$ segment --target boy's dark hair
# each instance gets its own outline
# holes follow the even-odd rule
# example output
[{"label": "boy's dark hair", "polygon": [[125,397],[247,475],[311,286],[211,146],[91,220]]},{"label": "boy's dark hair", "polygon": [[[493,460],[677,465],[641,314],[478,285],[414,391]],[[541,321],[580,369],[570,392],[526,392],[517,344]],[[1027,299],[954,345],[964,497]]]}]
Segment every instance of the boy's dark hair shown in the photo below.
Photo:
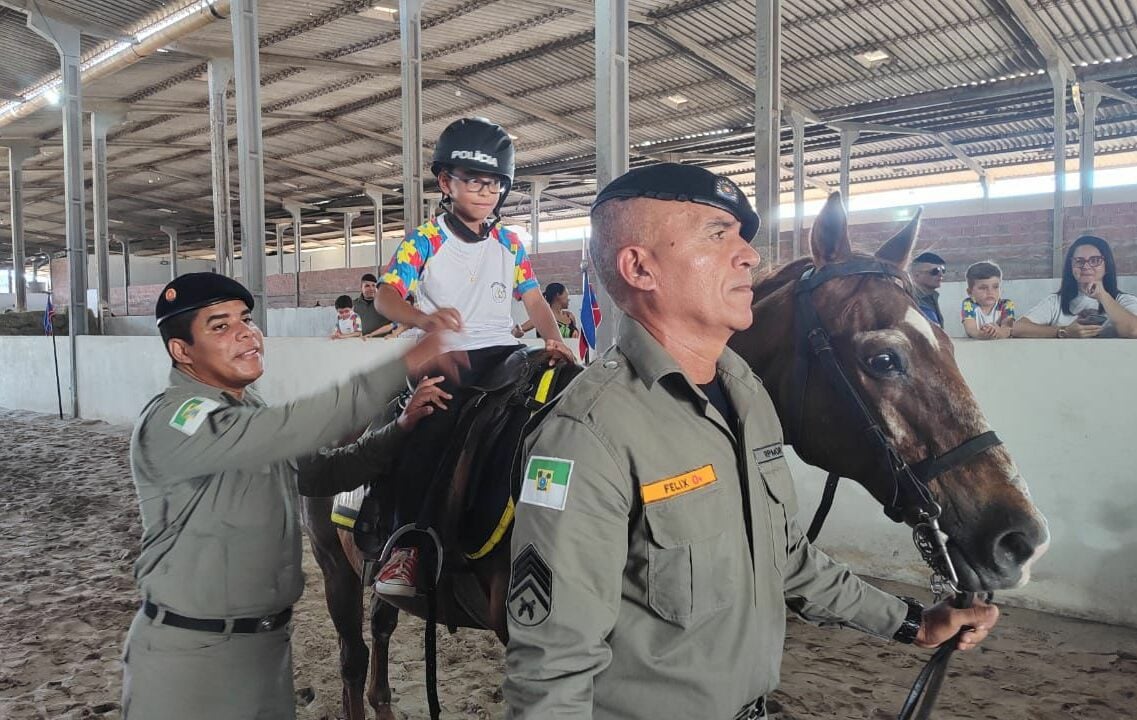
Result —
[{"label": "boy's dark hair", "polygon": [[335,303],[335,309],[344,309],[351,308],[353,304],[351,297],[347,295],[341,295],[336,298]]},{"label": "boy's dark hair", "polygon": [[946,262],[943,258],[936,254],[931,252],[924,252],[917,256],[912,262],[929,263],[940,265],[946,265]]},{"label": "boy's dark hair", "polygon": [[378,281],[376,277],[373,273],[366,273],[362,275],[360,282],[362,283],[365,282],[370,282],[377,283]]},{"label": "boy's dark hair", "polygon": [[993,278],[1002,278],[1001,268],[994,261],[981,261],[973,264],[968,267],[965,274],[969,289],[977,281]]},{"label": "boy's dark hair", "polygon": [[[164,321],[159,327],[160,336],[166,349],[169,354],[169,340],[177,338],[189,344],[193,345],[192,324],[200,310],[194,310],[173,315]],[[173,356],[170,355],[173,364]]]}]

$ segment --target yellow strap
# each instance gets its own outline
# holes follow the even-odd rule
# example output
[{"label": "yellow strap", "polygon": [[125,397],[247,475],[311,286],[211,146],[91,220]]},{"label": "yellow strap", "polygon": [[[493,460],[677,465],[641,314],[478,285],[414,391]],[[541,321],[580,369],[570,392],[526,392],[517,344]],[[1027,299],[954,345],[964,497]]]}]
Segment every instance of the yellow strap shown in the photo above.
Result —
[{"label": "yellow strap", "polygon": [[353,530],[356,520],[335,512],[331,513],[331,519],[333,523]]},{"label": "yellow strap", "polygon": [[554,377],[554,368],[548,368],[542,375],[535,394],[534,399],[543,404],[547,401]]},{"label": "yellow strap", "polygon": [[514,513],[514,502],[510,497],[498,524],[489,538],[481,548],[474,553],[465,555],[468,559],[475,560],[483,557],[496,547],[501,540],[508,529],[513,519]]}]

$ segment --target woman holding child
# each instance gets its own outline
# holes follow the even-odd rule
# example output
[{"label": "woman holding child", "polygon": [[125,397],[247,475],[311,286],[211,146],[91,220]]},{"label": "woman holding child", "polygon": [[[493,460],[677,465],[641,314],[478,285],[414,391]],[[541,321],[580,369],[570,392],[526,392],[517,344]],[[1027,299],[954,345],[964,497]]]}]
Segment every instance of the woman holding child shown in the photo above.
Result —
[{"label": "woman holding child", "polygon": [[1118,291],[1116,266],[1110,245],[1099,237],[1084,235],[1075,241],[1066,254],[1061,285],[1057,293],[1048,296],[1014,324],[1012,332],[1014,337],[1033,338],[1072,338],[1105,337],[1137,338],[1137,296]]}]

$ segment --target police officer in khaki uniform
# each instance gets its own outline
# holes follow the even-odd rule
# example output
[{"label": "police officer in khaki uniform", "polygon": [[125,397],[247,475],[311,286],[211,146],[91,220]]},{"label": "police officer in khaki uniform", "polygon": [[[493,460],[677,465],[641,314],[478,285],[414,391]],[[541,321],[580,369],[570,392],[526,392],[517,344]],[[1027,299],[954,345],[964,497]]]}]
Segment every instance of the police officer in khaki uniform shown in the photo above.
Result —
[{"label": "police officer in khaki uniform", "polygon": [[984,605],[965,612],[942,605],[928,610],[869,586],[809,544],[798,526],[796,498],[783,452],[780,424],[767,393],[746,364],[725,345],[730,335],[752,324],[752,271],[760,260],[749,244],[760,222],[737,185],[698,167],[666,164],[635,169],[612,182],[598,195],[592,210],[591,261],[616,304],[625,312],[614,347],[577,378],[528,442],[512,544],[513,566],[507,602],[509,637],[505,694],[510,718],[763,718],[765,696],[778,685],[787,606],[810,621],[844,624],[879,636],[932,646],[947,640],[966,623],[976,628],[962,636],[960,648],[974,647],[996,621],[997,609]]},{"label": "police officer in khaki uniform", "polygon": [[[144,601],[129,630],[124,655],[123,710],[125,720],[221,720],[286,719],[295,717],[289,625],[293,605],[303,591],[296,460],[364,428],[403,385],[408,367],[416,369],[439,351],[438,338],[428,338],[404,356],[357,375],[331,389],[279,407],[266,407],[251,384],[263,374],[263,334],[251,321],[252,295],[236,281],[210,272],[181,275],[165,287],[155,308],[159,329],[173,364],[169,387],[145,406],[131,440],[131,464],[142,516],[143,536],[135,574]],[[375,442],[387,442],[396,434],[391,430],[373,435]],[[310,494],[330,494],[340,488],[309,487]]]}]

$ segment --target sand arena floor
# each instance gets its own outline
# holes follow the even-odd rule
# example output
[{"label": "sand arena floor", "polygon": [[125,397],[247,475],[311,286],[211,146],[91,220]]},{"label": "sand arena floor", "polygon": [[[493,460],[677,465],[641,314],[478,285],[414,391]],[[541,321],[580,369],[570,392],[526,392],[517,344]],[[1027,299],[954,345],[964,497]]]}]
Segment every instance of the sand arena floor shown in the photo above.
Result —
[{"label": "sand arena floor", "polygon": [[[0,409],[0,720],[119,718],[120,658],[123,637],[138,604],[131,573],[140,531],[127,457],[129,434],[126,428]],[[1002,621],[983,649],[955,657],[936,718],[989,718],[993,720],[1112,720],[1137,717],[1137,630],[1084,622],[1006,607]],[[927,653],[842,630],[820,629],[796,622],[790,624],[781,688],[775,696],[782,720],[893,718]],[[339,709],[338,650],[323,600],[320,573],[309,553],[306,558],[307,591],[296,609],[293,638],[299,719],[337,718]],[[445,718],[500,718],[505,714],[500,689],[503,652],[491,634],[462,630],[456,636],[442,635],[439,644],[440,690]],[[404,617],[392,643],[391,677],[398,710],[406,718],[427,718],[423,680],[422,622]]]}]

